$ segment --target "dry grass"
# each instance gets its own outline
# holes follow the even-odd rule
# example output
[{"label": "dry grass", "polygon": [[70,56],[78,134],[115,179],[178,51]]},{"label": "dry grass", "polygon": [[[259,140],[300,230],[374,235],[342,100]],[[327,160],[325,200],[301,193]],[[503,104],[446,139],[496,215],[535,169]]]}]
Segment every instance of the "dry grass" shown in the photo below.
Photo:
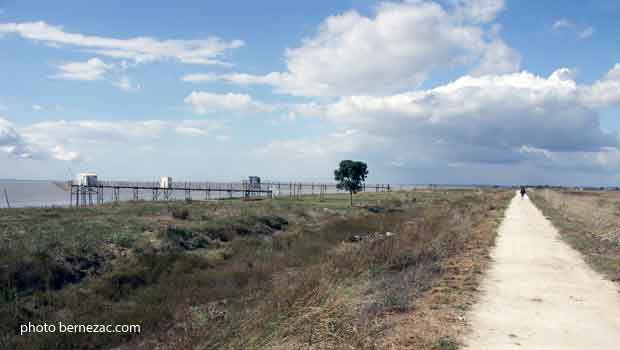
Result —
[{"label": "dry grass", "polygon": [[[17,349],[46,348],[100,349],[122,344],[127,349],[359,349],[404,348],[414,343],[449,349],[457,344],[455,340],[465,323],[453,321],[454,312],[465,310],[477,283],[477,275],[484,267],[484,257],[494,238],[496,222],[510,195],[504,192],[447,191],[443,192],[366,194],[357,197],[358,208],[348,208],[346,196],[333,196],[322,202],[310,197],[298,202],[283,200],[254,202],[180,203],[172,207],[151,203],[66,212],[26,210],[9,212],[9,220],[0,223],[2,236],[17,238],[12,246],[22,250],[8,249],[2,260],[10,267],[2,271],[3,291],[9,291],[0,308],[3,331],[8,335],[0,340],[0,346]],[[141,336],[57,335],[19,337],[9,335],[22,322],[53,322],[61,319],[84,324],[141,324]],[[56,261],[72,256],[87,257],[101,251],[109,251],[99,269],[90,270],[82,279],[53,288],[49,285]],[[15,282],[24,267],[43,282],[16,289]],[[34,236],[43,240],[36,243],[48,252],[44,259],[36,261],[39,251],[28,247]],[[68,239],[82,237],[82,256]],[[360,242],[349,242],[353,235],[363,236]],[[404,334],[417,340],[413,343],[404,341]],[[397,233],[388,237],[385,232]]]},{"label": "dry grass", "polygon": [[560,232],[563,238],[576,249],[583,253],[587,260],[594,268],[603,273],[612,280],[620,282],[620,193],[610,192],[567,191],[547,190],[536,190],[531,195],[532,199],[545,215],[549,217]]},{"label": "dry grass", "polygon": [[444,272],[442,276],[429,292],[421,296],[416,307],[410,313],[398,315],[392,315],[391,322],[394,326],[392,330],[384,340],[382,348],[389,349],[426,349],[449,350],[460,348],[462,338],[469,330],[466,318],[467,313],[478,297],[478,288],[482,277],[490,262],[490,248],[494,245],[497,233],[497,229],[504,215],[511,193],[498,193],[496,199],[489,202],[488,213],[480,216],[469,225],[469,234],[467,240],[460,245],[454,247],[440,263],[440,269]]}]

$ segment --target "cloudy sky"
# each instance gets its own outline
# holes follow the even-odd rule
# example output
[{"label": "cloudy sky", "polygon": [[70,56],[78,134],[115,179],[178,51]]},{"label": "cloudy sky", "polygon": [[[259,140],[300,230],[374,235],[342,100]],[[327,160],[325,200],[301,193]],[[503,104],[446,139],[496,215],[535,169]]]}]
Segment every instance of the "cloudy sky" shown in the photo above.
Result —
[{"label": "cloudy sky", "polygon": [[613,0],[558,1],[554,0],[416,0],[383,2],[356,0],[326,1],[182,1],[54,1],[0,0],[0,178],[63,179],[79,171],[93,171],[107,179],[154,179],[162,175],[191,180],[238,180],[252,174],[275,180],[328,181],[340,159],[361,159],[369,164],[371,182],[410,183],[472,183],[511,184],[528,183],[620,185],[620,27],[620,2]]}]

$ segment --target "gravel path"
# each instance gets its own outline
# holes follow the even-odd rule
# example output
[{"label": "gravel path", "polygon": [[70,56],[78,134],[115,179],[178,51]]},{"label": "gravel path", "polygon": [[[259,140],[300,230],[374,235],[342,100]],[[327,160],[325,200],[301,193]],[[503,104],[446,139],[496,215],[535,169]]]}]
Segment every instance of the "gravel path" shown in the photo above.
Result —
[{"label": "gravel path", "polygon": [[522,199],[517,195],[512,200],[500,229],[497,244],[492,253],[493,263],[482,284],[482,297],[469,315],[472,331],[471,335],[465,340],[466,348],[471,350],[536,349],[589,350],[620,349],[620,295],[618,287],[591,269],[584,261],[582,256],[560,239],[557,231],[528,198]]}]

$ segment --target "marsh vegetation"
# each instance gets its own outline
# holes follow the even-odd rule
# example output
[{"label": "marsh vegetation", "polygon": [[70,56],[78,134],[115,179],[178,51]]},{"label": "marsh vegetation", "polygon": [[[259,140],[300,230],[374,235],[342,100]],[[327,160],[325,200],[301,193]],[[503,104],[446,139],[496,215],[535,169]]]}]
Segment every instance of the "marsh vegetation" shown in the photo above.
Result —
[{"label": "marsh vegetation", "polygon": [[[450,334],[419,328],[419,336],[404,339],[397,334],[398,316],[426,308],[423,303],[439,304],[421,317],[433,317],[433,310],[449,309],[457,313],[467,308],[458,296],[474,288],[483,263],[460,263],[482,259],[494,241],[495,229],[511,194],[499,191],[453,190],[357,194],[356,207],[350,207],[348,195],[328,195],[322,201],[310,196],[295,201],[286,199],[252,201],[182,202],[173,203],[139,202],[79,209],[8,209],[0,211],[0,347],[15,349],[106,349],[117,346],[123,349],[147,348],[258,349],[381,348],[389,340],[403,345],[422,344],[441,347],[453,341]],[[141,334],[42,334],[18,335],[19,324],[62,321],[77,324],[140,324]]]}]

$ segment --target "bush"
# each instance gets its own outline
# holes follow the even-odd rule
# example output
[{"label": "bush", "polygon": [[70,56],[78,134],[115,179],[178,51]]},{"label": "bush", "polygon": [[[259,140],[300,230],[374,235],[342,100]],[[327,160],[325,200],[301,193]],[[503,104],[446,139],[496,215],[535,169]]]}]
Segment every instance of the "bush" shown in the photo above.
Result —
[{"label": "bush", "polygon": [[185,220],[189,219],[190,214],[188,209],[186,208],[172,208],[171,212],[174,219]]}]

